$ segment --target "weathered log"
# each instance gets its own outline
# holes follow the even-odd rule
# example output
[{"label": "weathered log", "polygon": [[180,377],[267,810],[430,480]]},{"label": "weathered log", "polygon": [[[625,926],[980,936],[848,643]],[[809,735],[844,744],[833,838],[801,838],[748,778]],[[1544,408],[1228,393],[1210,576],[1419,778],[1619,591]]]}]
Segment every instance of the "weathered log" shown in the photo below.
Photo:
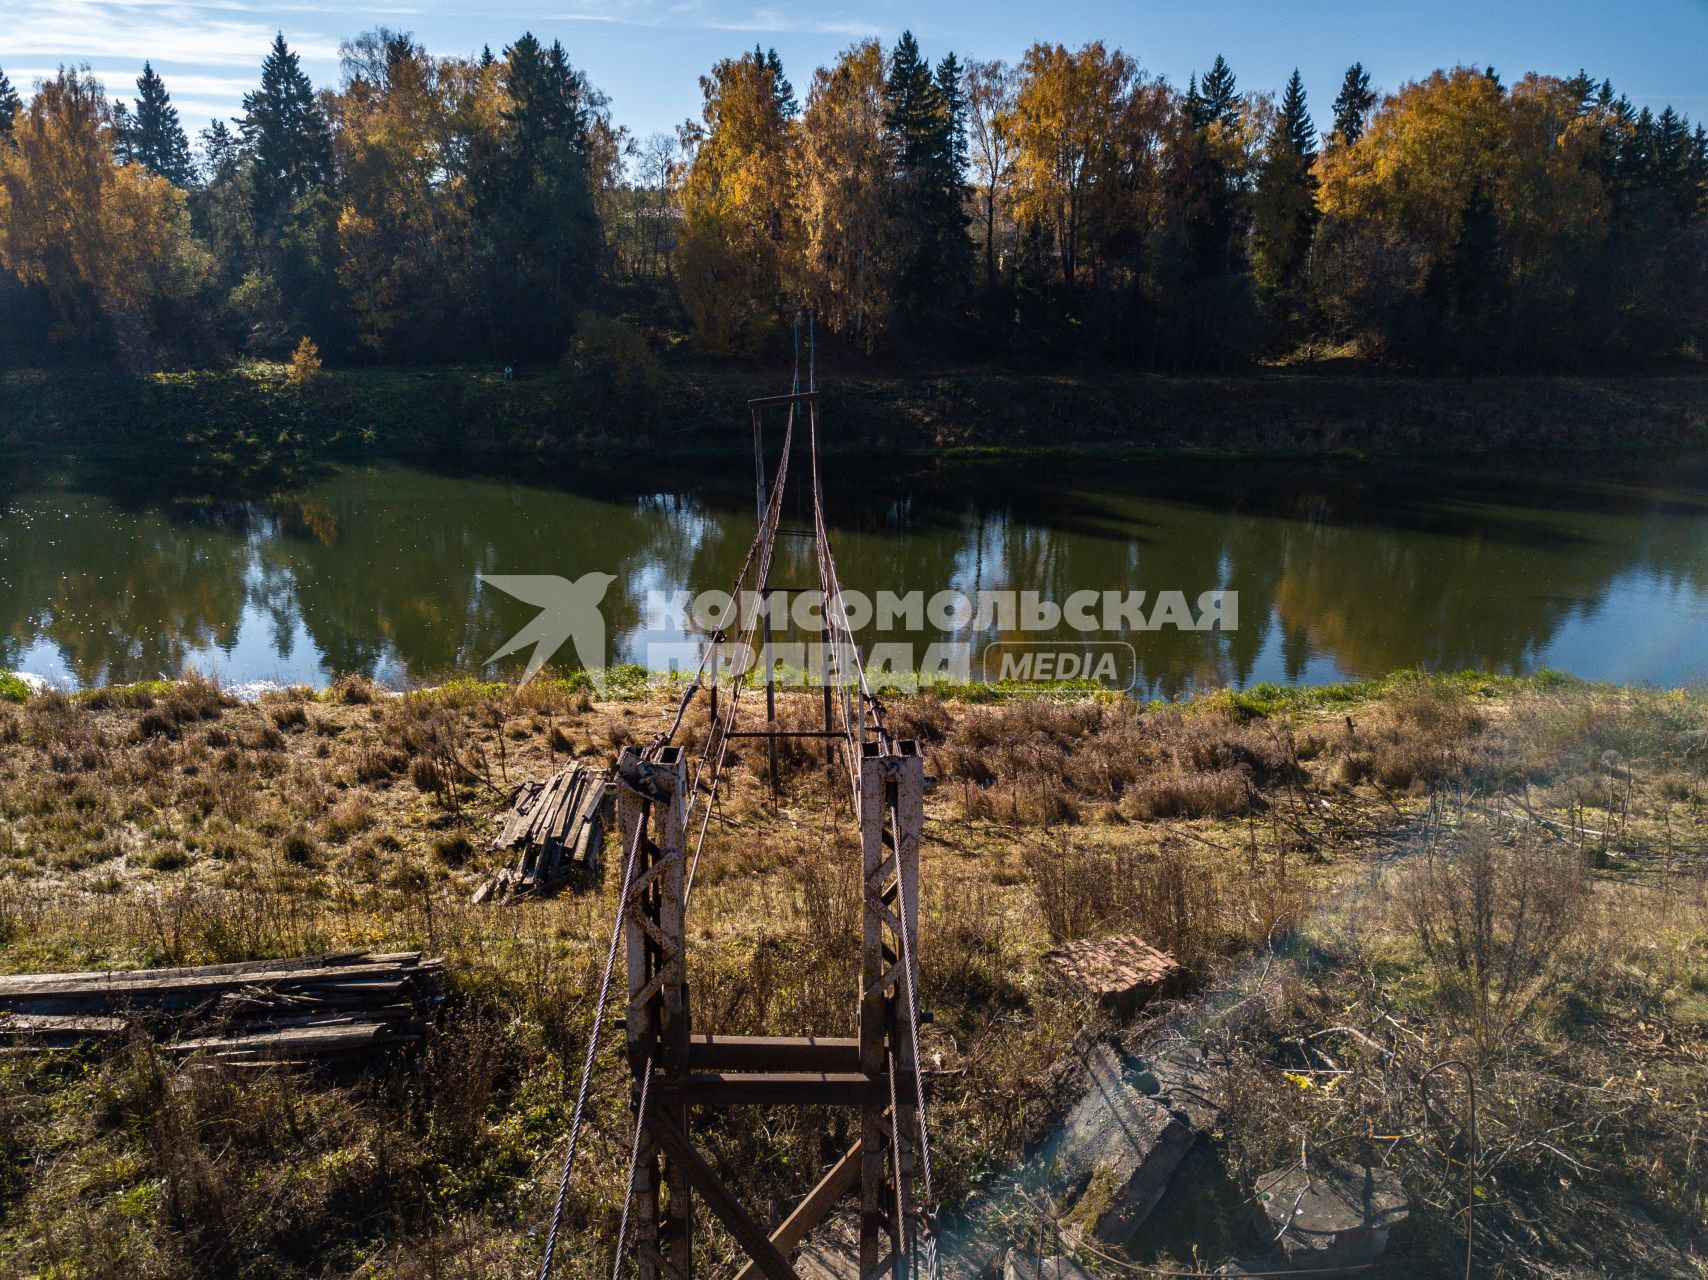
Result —
[{"label": "weathered log", "polygon": [[422,1016],[437,1000],[435,977],[443,962],[409,952],[380,955],[352,954],[183,968],[0,976],[0,1044],[12,1052],[44,1051],[139,1030],[161,1039],[164,1051],[177,1055],[201,1054],[231,1061],[347,1055],[417,1041],[427,1033]]}]

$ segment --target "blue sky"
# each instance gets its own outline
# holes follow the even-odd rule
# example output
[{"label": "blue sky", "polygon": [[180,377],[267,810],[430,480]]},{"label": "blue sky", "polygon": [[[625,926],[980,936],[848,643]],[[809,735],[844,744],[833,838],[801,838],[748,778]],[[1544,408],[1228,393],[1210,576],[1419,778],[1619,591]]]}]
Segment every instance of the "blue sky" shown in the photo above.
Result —
[{"label": "blue sky", "polygon": [[145,56],[162,74],[193,134],[213,116],[235,114],[275,29],[282,29],[319,85],[336,81],[338,41],[376,24],[413,31],[435,54],[467,54],[490,42],[495,51],[524,30],[563,41],[571,56],[611,98],[615,117],[641,137],[699,112],[697,77],[717,58],[759,44],[777,47],[798,90],[804,91],[812,70],[860,35],[877,35],[888,43],[905,27],[915,31],[927,53],[1014,59],[1036,39],[1078,44],[1095,37],[1121,46],[1149,70],[1181,84],[1221,52],[1233,66],[1242,89],[1278,89],[1297,64],[1320,124],[1348,62],[1362,60],[1378,88],[1388,90],[1442,65],[1491,64],[1510,78],[1530,69],[1569,75],[1582,66],[1644,104],[1672,103],[1695,119],[1708,119],[1708,0],[1594,0],[1436,0],[1432,3],[1340,0],[1116,3],[1112,0],[1059,0],[1047,5],[950,0],[933,4],[830,0],[811,5],[756,4],[735,0],[501,0],[480,6],[458,0],[307,0],[0,0],[0,64],[21,89],[64,62],[88,62],[115,93],[128,92]]}]

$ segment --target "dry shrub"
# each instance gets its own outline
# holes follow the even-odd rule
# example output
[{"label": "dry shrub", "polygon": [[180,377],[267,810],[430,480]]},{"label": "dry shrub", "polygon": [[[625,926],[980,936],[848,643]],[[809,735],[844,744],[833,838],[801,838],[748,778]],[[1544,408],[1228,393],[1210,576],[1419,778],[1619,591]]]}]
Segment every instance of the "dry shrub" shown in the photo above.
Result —
[{"label": "dry shrub", "polygon": [[178,724],[218,719],[224,710],[236,705],[236,700],[225,693],[212,681],[193,672],[174,683],[162,699],[160,705]]},{"label": "dry shrub", "polygon": [[328,811],[322,823],[323,831],[327,839],[335,843],[343,843],[353,836],[367,830],[374,824],[375,818],[372,804],[365,796],[357,795],[346,798]]},{"label": "dry shrub", "polygon": [[1145,776],[1128,788],[1120,803],[1120,812],[1126,816],[1150,819],[1180,817],[1223,817],[1247,812],[1253,795],[1249,771],[1243,768],[1222,769],[1209,772],[1190,772],[1177,766]]},{"label": "dry shrub", "polygon": [[860,878],[855,872],[860,863],[860,848],[847,831],[841,829],[828,846],[814,847],[798,860],[795,867],[809,936],[828,953],[847,958],[855,955],[862,908]]},{"label": "dry shrub", "polygon": [[1466,828],[1450,848],[1431,849],[1407,883],[1403,898],[1410,924],[1446,1005],[1467,1017],[1478,1040],[1488,1046],[1518,1026],[1564,979],[1589,920],[1589,887],[1581,854],[1528,828],[1500,836],[1483,826]]},{"label": "dry shrub", "polygon": [[1027,967],[1009,945],[1011,934],[1001,895],[982,877],[928,885],[921,908],[921,990],[961,1033],[971,1033],[1002,1012],[1025,1008],[1029,1000],[1020,980]]},{"label": "dry shrub", "polygon": [[[785,790],[799,780],[814,788],[823,788],[825,773],[825,738],[780,736],[776,739],[778,779]],[[824,708],[821,693],[779,694],[777,701],[777,726],[786,733],[820,733],[824,727]],[[733,740],[730,744],[728,762],[739,765],[752,781],[745,788],[750,796],[759,796],[763,791],[751,783],[769,784],[770,771],[768,744],[763,738]],[[764,710],[763,689],[750,689],[743,693],[738,730],[755,731],[763,727]],[[701,719],[690,736],[690,750],[696,752],[709,726]]]},{"label": "dry shrub", "polygon": [[1035,896],[1052,939],[1057,942],[1119,932],[1134,932],[1189,967],[1226,947],[1226,927],[1218,911],[1218,878],[1215,868],[1175,846],[1146,851],[1065,841],[1052,850],[1034,849],[1026,857]]},{"label": "dry shrub", "polygon": [[300,702],[295,701],[273,706],[269,713],[272,723],[281,730],[291,730],[305,727],[308,721],[307,708]]},{"label": "dry shrub", "polygon": [[367,744],[360,750],[353,768],[354,780],[360,783],[370,783],[384,781],[404,771],[409,765],[410,759],[405,751],[377,744]]},{"label": "dry shrub", "polygon": [[176,739],[181,732],[179,724],[166,712],[156,709],[151,709],[143,714],[137,721],[134,736],[136,742],[145,742],[154,738],[165,738]]},{"label": "dry shrub", "polygon": [[332,685],[328,695],[333,701],[346,705],[370,705],[375,701],[378,694],[378,686],[370,679],[364,676],[352,674],[342,677]]},{"label": "dry shrub", "polygon": [[422,792],[442,793],[448,789],[448,784],[436,760],[429,756],[421,755],[410,759],[409,774],[412,783]]},{"label": "dry shrub", "polygon": [[1086,814],[1108,818],[1115,812],[1138,818],[1217,817],[1247,812],[1255,787],[1298,776],[1299,769],[1289,736],[1270,725],[1239,725],[1220,709],[1184,714],[1176,710],[1142,711],[1129,703],[1089,700],[1064,705],[1040,700],[969,709],[931,754],[941,776],[959,784],[962,813],[971,818],[998,817],[1044,825],[1079,822]]},{"label": "dry shrub", "polygon": [[1485,718],[1464,694],[1430,682],[1376,707],[1358,721],[1348,720],[1346,731],[1313,741],[1336,758],[1333,777],[1347,787],[1370,779],[1385,788],[1402,791],[1437,785],[1462,775],[1474,761],[1473,745],[1486,727]]},{"label": "dry shrub", "polygon": [[887,722],[893,734],[901,738],[913,738],[923,743],[937,743],[943,741],[949,734],[955,720],[950,709],[941,699],[929,694],[921,694],[891,708]]}]

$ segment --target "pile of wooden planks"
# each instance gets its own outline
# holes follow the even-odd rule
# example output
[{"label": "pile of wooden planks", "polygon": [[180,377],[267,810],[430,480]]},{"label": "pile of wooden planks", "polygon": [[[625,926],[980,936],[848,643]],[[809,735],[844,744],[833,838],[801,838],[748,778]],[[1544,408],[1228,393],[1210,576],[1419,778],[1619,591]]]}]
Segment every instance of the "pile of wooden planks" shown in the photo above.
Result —
[{"label": "pile of wooden planks", "polygon": [[475,903],[521,895],[549,893],[560,885],[576,866],[597,873],[610,794],[610,770],[576,762],[543,782],[529,780],[518,787],[492,846],[495,852],[515,854],[514,863],[501,869],[474,893]]},{"label": "pile of wooden planks", "polygon": [[412,952],[383,954],[358,953],[181,968],[0,976],[0,1052],[39,1052],[138,1032],[158,1039],[164,1051],[176,1055],[202,1055],[235,1064],[271,1064],[363,1056],[423,1039],[427,1015],[439,1001],[436,976],[443,962]]}]

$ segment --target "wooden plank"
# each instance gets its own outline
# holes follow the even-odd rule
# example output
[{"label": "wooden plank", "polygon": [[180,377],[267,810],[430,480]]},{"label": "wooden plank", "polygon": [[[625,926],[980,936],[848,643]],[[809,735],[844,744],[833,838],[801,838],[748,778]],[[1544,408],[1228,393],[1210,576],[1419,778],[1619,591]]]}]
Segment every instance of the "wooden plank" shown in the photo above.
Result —
[{"label": "wooden plank", "polygon": [[854,1038],[828,1037],[762,1037],[700,1034],[689,1038],[688,1062],[690,1071],[793,1071],[854,1073],[859,1071],[859,1041]]},{"label": "wooden plank", "polygon": [[423,1033],[422,1027],[386,1022],[355,1022],[322,1027],[314,1026],[275,1031],[189,1038],[163,1044],[162,1051],[177,1055],[204,1053],[216,1056],[258,1057],[281,1053],[321,1055],[370,1051],[388,1044],[419,1038]]},{"label": "wooden plank", "polygon": [[564,839],[571,820],[578,811],[587,780],[585,771],[574,765],[571,776],[562,790],[554,811],[550,816],[545,827],[540,854],[536,864],[536,875],[541,888],[546,888],[560,876],[563,857]]},{"label": "wooden plank", "polygon": [[0,1040],[15,1039],[62,1039],[71,1040],[124,1034],[133,1025],[130,1019],[113,1016],[38,1014],[0,1014]]},{"label": "wooden plank", "polygon": [[[167,968],[74,971],[61,973],[0,975],[0,997],[17,988],[36,989],[49,985],[109,982],[119,978],[149,980],[209,975],[234,974],[264,975],[282,972],[319,971],[347,971],[373,965],[415,966],[421,962],[421,953],[412,951],[382,954],[360,952],[330,953],[326,955]],[[428,961],[430,965],[437,966],[438,961]]]},{"label": "wooden plank", "polygon": [[644,1118],[647,1131],[672,1162],[686,1173],[688,1180],[769,1280],[801,1280],[781,1251],[771,1241],[769,1236],[741,1206],[680,1132],[657,1112],[649,1109]]},{"label": "wooden plank", "polygon": [[560,772],[549,779],[531,809],[531,819],[524,836],[525,840],[531,845],[538,843],[545,818],[551,807],[557,791],[564,781],[564,774]]},{"label": "wooden plank", "polygon": [[[771,1243],[785,1255],[794,1250],[817,1225],[828,1215],[835,1205],[859,1180],[864,1156],[864,1145],[857,1140],[852,1148],[830,1169],[788,1217],[771,1234]],[[738,1274],[735,1280],[757,1280],[762,1273],[758,1263],[750,1260]]]},{"label": "wooden plank", "polygon": [[332,972],[321,970],[284,970],[266,974],[181,974],[165,977],[119,972],[95,978],[80,977],[72,981],[12,982],[0,991],[0,1007],[25,1012],[39,1011],[29,1007],[39,1003],[127,1003],[156,1008],[192,1000],[211,999],[225,993],[253,989],[280,992],[318,992],[330,996],[402,990],[418,980],[415,972],[390,965]]},{"label": "wooden plank", "polygon": [[[662,1097],[681,1096],[688,1104],[709,1106],[784,1105],[813,1106],[886,1106],[889,1098],[888,1076],[870,1077],[858,1072],[802,1072],[692,1072],[674,1079],[655,1081],[654,1088]],[[911,1073],[897,1073],[897,1091],[910,1091],[915,1087]]]}]

